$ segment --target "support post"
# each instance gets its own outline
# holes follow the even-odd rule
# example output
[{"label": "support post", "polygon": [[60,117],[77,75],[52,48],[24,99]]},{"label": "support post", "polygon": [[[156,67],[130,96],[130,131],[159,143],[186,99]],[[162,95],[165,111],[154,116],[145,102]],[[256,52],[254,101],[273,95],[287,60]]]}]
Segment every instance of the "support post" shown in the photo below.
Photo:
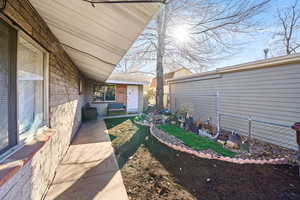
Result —
[{"label": "support post", "polygon": [[221,118],[220,113],[220,98],[219,100],[220,96],[219,91],[217,91],[216,96],[216,108],[217,124],[217,134],[219,135],[221,131],[220,122]]},{"label": "support post", "polygon": [[292,130],[293,128],[296,132],[296,139],[298,146],[298,161],[297,159],[299,170],[299,177],[300,175],[300,122],[295,123],[292,127]]},{"label": "support post", "polygon": [[252,136],[252,118],[253,117],[249,116],[248,121],[248,140],[251,140]]},{"label": "support post", "polygon": [[252,153],[251,152],[251,146],[252,132],[252,118],[250,115],[248,118],[248,136],[247,140],[248,144],[248,152]]}]

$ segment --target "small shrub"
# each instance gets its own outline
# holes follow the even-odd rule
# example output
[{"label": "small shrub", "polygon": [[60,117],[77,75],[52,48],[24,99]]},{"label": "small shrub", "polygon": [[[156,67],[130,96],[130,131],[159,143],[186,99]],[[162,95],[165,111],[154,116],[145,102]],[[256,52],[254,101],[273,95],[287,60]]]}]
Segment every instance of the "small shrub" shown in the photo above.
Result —
[{"label": "small shrub", "polygon": [[147,115],[143,113],[141,113],[141,114],[135,117],[134,120],[137,121],[141,121],[148,120],[148,115]]}]

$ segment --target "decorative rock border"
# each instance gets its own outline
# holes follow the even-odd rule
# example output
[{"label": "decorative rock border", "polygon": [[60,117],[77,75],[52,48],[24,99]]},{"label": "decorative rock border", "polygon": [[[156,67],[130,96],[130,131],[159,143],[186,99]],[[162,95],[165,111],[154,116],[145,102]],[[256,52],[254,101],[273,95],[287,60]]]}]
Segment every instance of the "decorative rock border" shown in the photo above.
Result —
[{"label": "decorative rock border", "polygon": [[152,136],[156,138],[159,142],[175,150],[193,155],[200,158],[210,159],[219,160],[232,163],[241,164],[270,164],[277,165],[288,164],[288,158],[278,158],[266,160],[267,159],[249,159],[233,158],[221,156],[217,156],[212,154],[200,152],[195,150],[188,149],[188,148],[172,144],[163,140],[160,138],[155,134],[154,134],[153,130],[155,127],[154,123],[150,125],[150,124],[134,121],[139,125],[146,126],[150,127],[150,132]]}]

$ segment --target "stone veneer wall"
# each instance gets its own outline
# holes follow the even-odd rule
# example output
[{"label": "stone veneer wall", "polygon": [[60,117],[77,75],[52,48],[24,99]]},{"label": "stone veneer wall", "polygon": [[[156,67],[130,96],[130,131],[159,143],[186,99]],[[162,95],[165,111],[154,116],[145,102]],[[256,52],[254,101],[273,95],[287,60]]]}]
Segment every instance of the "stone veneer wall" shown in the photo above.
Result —
[{"label": "stone veneer wall", "polygon": [[[49,115],[50,120],[51,134],[46,134],[44,140],[27,146],[28,150],[22,149],[19,151],[24,154],[28,153],[25,160],[24,156],[13,156],[9,161],[17,160],[19,164],[7,170],[13,175],[8,175],[9,179],[5,180],[0,180],[0,199],[41,199],[45,193],[54,176],[56,167],[66,152],[72,138],[78,129],[81,123],[81,108],[85,101],[84,95],[79,95],[79,79],[83,78],[76,67],[60,45],[58,40],[51,32],[46,24],[36,11],[31,5],[28,0],[8,0],[6,9],[4,11],[5,18],[9,18],[12,23],[15,23],[49,52],[49,98],[49,104],[50,108]],[[0,169],[0,174],[7,171]]]}]

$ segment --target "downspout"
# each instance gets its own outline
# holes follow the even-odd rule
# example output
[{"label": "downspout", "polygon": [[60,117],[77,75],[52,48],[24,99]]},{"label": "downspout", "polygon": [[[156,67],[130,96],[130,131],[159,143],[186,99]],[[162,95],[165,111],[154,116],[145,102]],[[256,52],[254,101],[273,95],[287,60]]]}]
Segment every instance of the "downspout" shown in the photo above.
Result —
[{"label": "downspout", "polygon": [[219,136],[221,134],[220,121],[220,116],[221,118],[220,111],[220,98],[219,100],[220,96],[219,92],[217,89],[216,100],[216,106],[217,110],[216,108],[217,122],[217,134],[210,139],[216,140]]},{"label": "downspout", "polygon": [[292,130],[293,128],[296,132],[296,139],[298,146],[298,160],[297,160],[299,168],[299,177],[300,175],[300,122],[295,123],[292,127]]},{"label": "downspout", "polygon": [[217,140],[217,139],[220,135],[221,134],[220,121],[221,114],[220,113],[219,104],[219,100],[220,94],[219,96],[219,91],[217,91],[216,98],[216,113],[217,117],[216,115],[217,121],[217,131],[216,135],[213,136],[209,134],[205,131],[199,130],[199,135],[201,135],[207,137],[212,140]]}]

